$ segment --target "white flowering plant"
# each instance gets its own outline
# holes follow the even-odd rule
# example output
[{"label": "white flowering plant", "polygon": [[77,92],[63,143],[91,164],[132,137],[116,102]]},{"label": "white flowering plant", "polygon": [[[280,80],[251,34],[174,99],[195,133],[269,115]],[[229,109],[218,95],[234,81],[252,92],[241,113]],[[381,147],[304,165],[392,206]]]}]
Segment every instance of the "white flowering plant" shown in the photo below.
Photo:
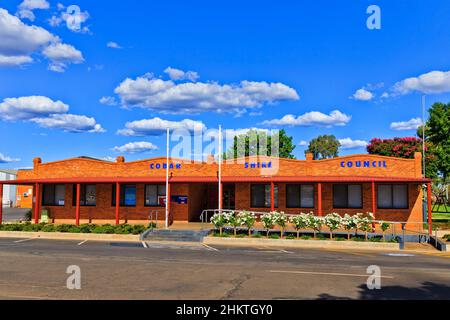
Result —
[{"label": "white flowering plant", "polygon": [[284,230],[288,221],[288,219],[286,215],[283,211],[279,212],[276,211],[272,212],[272,216],[274,223],[280,227],[281,237],[282,238],[284,234]]},{"label": "white flowering plant", "polygon": [[271,213],[264,213],[261,217],[261,221],[265,230],[266,230],[266,235],[268,238],[270,230],[271,229],[274,227],[275,223],[275,222],[273,218],[273,212],[269,212]]},{"label": "white flowering plant", "polygon": [[347,239],[350,240],[350,230],[356,229],[358,226],[358,217],[356,216],[351,216],[347,214],[345,214],[343,218],[341,220],[341,224],[343,228],[347,231]]},{"label": "white flowering plant", "polygon": [[365,232],[365,238],[367,241],[368,237],[368,232],[372,231],[373,227],[372,225],[373,223],[374,217],[373,213],[369,212],[365,214],[360,213],[356,215],[358,215],[358,225],[359,229]]},{"label": "white flowering plant", "polygon": [[234,234],[235,237],[237,233],[237,227],[241,226],[243,222],[242,221],[240,217],[235,211],[226,213],[225,212],[227,223],[233,228]]},{"label": "white flowering plant", "polygon": [[243,211],[238,214],[239,219],[242,221],[242,225],[246,226],[248,229],[248,234],[251,235],[251,230],[254,225],[256,221],[256,216],[254,213],[247,211]]},{"label": "white flowering plant", "polygon": [[313,230],[314,238],[316,238],[316,233],[318,232],[320,233],[323,223],[323,218],[316,216],[312,213],[311,212],[308,216],[307,221],[309,229],[310,228]]},{"label": "white flowering plant", "polygon": [[337,213],[330,213],[324,217],[324,224],[329,228],[330,232],[330,239],[333,239],[333,231],[337,230],[340,227],[342,219],[340,215]]},{"label": "white flowering plant", "polygon": [[308,215],[304,213],[299,213],[301,214],[290,217],[289,221],[293,224],[297,232],[297,238],[299,238],[299,236],[300,230],[308,227]]},{"label": "white flowering plant", "polygon": [[219,229],[219,234],[222,235],[222,231],[224,226],[228,223],[228,217],[226,214],[222,213],[216,213],[210,218],[210,222],[214,225],[215,228]]}]

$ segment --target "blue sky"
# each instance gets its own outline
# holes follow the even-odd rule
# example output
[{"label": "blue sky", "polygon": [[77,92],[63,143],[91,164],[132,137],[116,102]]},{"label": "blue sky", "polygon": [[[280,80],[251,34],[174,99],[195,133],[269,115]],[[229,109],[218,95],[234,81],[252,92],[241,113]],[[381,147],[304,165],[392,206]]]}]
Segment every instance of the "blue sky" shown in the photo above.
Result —
[{"label": "blue sky", "polygon": [[[30,167],[34,157],[40,156],[44,162],[83,155],[102,158],[124,155],[129,160],[158,156],[165,154],[165,138],[162,131],[166,126],[191,128],[194,123],[209,128],[244,129],[248,128],[285,129],[297,145],[294,154],[303,159],[305,146],[300,144],[322,134],[333,134],[347,146],[340,154],[365,153],[364,143],[375,137],[413,136],[421,114],[421,97],[426,93],[428,108],[434,101],[450,102],[450,1],[429,1],[237,1],[83,1],[22,0],[0,2],[0,134],[3,138],[0,147],[0,168]],[[381,10],[381,30],[368,30],[366,7],[375,3]],[[77,5],[81,10],[79,14],[80,28],[69,28],[74,15],[66,14],[69,5]]]}]

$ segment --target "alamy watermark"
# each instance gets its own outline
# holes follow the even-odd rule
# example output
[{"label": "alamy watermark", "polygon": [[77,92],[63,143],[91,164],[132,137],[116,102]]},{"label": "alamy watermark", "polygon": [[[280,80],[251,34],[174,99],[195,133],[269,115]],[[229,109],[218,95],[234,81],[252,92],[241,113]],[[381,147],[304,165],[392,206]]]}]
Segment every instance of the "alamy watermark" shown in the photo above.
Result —
[{"label": "alamy watermark", "polygon": [[79,266],[75,265],[71,265],[67,267],[66,272],[69,276],[66,281],[66,285],[67,289],[72,290],[80,290],[81,288],[81,269]]}]

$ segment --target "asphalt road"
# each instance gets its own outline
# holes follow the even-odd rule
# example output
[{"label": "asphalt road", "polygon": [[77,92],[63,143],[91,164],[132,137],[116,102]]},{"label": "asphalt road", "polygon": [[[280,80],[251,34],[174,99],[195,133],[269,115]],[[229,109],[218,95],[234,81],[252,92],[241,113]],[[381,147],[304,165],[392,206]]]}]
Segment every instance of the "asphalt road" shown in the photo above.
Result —
[{"label": "asphalt road", "polygon": [[[251,248],[207,247],[200,244],[156,244],[148,243],[146,248],[141,245],[118,243],[16,239],[0,239],[0,299],[298,299],[450,299],[450,255],[436,252],[423,253],[411,252],[399,256],[397,251],[393,256],[388,252],[359,251],[353,252],[308,249],[298,250],[289,249],[283,250],[265,247]],[[70,290],[65,286],[68,276],[66,272],[68,265],[78,265],[81,270],[81,290]],[[369,290],[366,285],[368,275],[366,271],[369,264],[381,267],[381,290]]]}]

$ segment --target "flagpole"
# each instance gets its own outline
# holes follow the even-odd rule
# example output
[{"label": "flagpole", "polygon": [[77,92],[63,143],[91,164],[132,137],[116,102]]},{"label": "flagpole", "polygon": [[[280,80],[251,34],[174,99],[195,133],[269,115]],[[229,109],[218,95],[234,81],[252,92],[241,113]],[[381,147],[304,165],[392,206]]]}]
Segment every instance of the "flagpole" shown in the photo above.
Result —
[{"label": "flagpole", "polygon": [[169,195],[169,141],[170,133],[169,128],[167,128],[167,132],[166,151],[166,192],[165,211],[165,228],[167,229],[169,225],[169,200],[170,202]]},{"label": "flagpole", "polygon": [[425,132],[426,128],[425,121],[425,113],[426,97],[424,94],[422,97],[422,141],[423,157],[422,162],[423,160],[423,178],[426,178],[426,172],[425,168],[426,164],[425,147]]},{"label": "flagpole", "polygon": [[222,127],[223,126],[219,125],[219,137],[218,154],[219,152],[218,159],[218,165],[219,169],[218,176],[218,204],[219,214],[221,214],[222,208]]}]

